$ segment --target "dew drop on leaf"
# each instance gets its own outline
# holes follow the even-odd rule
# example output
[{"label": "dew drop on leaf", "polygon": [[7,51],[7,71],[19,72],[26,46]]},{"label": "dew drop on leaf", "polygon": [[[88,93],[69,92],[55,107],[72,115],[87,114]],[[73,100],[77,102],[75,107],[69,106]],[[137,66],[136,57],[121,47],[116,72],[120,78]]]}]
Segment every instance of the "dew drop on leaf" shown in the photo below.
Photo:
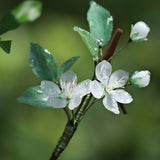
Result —
[{"label": "dew drop on leaf", "polygon": [[31,68],[34,68],[36,65],[36,61],[32,58],[29,59],[29,64]]}]

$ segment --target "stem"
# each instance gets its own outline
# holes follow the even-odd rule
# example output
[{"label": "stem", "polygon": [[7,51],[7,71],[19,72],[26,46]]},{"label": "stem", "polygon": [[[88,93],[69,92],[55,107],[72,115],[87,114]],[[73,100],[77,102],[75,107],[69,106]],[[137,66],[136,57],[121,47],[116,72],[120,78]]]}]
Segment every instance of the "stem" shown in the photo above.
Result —
[{"label": "stem", "polygon": [[127,114],[127,112],[124,105],[125,104],[119,103],[119,105],[123,113],[123,114]]},{"label": "stem", "polygon": [[109,60],[110,62],[112,58],[120,52],[122,51],[120,50],[122,50],[128,46],[128,43],[129,45],[131,41],[132,42],[130,38],[127,43],[125,43],[116,53],[115,52],[113,56],[109,58]]},{"label": "stem", "polygon": [[91,93],[90,95],[89,93],[86,97],[85,95],[85,99],[84,102],[79,109],[80,110],[77,110],[75,118],[75,124],[77,125],[83,117],[84,116],[84,112],[90,101],[92,97]]},{"label": "stem", "polygon": [[73,123],[74,125],[75,119],[75,114],[73,110],[72,111]]},{"label": "stem", "polygon": [[66,114],[68,121],[72,120],[71,119],[70,114],[68,110],[68,108],[64,107],[66,108],[63,108]]},{"label": "stem", "polygon": [[111,40],[111,41],[107,50],[106,51],[106,52],[102,58],[102,60],[107,60],[111,57],[112,57],[113,54],[116,47],[121,36],[123,32],[124,31],[118,28],[115,32],[112,39]]},{"label": "stem", "polygon": [[63,151],[67,146],[69,142],[77,128],[77,126],[73,125],[72,121],[69,121],[66,125],[62,135],[58,142],[58,143],[50,159],[51,160],[56,160]]},{"label": "stem", "polygon": [[76,130],[81,119],[83,118],[84,114],[84,110],[88,104],[92,96],[91,95],[90,93],[89,95],[85,96],[85,97],[83,101],[80,106],[75,115],[75,121],[74,118],[66,124],[65,128],[62,135],[59,140],[57,145],[50,159],[51,160],[56,160],[63,151],[67,146],[69,144],[70,140],[74,134]]},{"label": "stem", "polygon": [[[68,119],[68,121],[63,132],[51,157],[50,160],[57,160],[60,155],[64,150],[66,148],[75,132],[76,131],[79,124],[79,123],[84,116],[86,112],[91,106],[93,104],[97,101],[93,100],[94,101],[90,103],[91,99],[92,99],[92,95],[90,93],[83,98],[82,102],[74,115],[72,119],[70,119],[70,115],[66,112]],[[105,54],[102,58],[104,60],[106,60],[110,58],[113,54],[120,37],[122,33],[122,31],[121,29],[117,29],[108,48]],[[100,56],[102,53],[102,49],[100,46],[99,50]],[[93,81],[95,78],[95,73],[92,79]],[[95,67],[99,61],[95,62]],[[66,111],[68,110],[64,110]],[[73,115],[73,112],[72,113]]]},{"label": "stem", "polygon": [[94,99],[86,108],[84,112],[85,114],[91,106],[96,102],[102,99]]}]

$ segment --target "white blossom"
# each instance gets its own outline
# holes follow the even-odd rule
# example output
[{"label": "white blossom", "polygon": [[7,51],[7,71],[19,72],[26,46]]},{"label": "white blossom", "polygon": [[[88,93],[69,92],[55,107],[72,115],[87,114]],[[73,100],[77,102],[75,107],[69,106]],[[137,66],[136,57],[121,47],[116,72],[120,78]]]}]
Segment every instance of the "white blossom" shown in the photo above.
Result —
[{"label": "white blossom", "polygon": [[146,38],[150,30],[150,28],[146,25],[148,24],[143,23],[145,22],[140,21],[138,22],[134,25],[131,25],[131,30],[130,37],[132,41],[144,41],[148,39]]},{"label": "white blossom", "polygon": [[90,80],[88,79],[83,81],[77,85],[77,81],[78,81],[77,77],[75,73],[71,71],[66,71],[68,72],[63,73],[60,79],[60,89],[59,86],[57,84],[51,81],[44,80],[41,82],[41,86],[40,86],[42,91],[48,98],[47,100],[49,104],[55,108],[64,108],[68,104],[69,109],[73,110],[76,107],[80,105],[81,101],[83,96],[89,93],[89,86]]},{"label": "white blossom", "polygon": [[100,98],[103,96],[104,96],[103,101],[105,108],[111,111],[116,114],[119,114],[119,110],[117,102],[125,104],[131,103],[133,99],[132,98],[130,94],[123,89],[124,87],[124,86],[129,78],[129,73],[125,71],[121,70],[118,70],[111,74],[112,70],[112,67],[110,63],[105,60],[104,60],[97,65],[95,70],[96,76],[99,81],[99,83],[97,80],[91,81],[89,87],[91,92],[95,98]]},{"label": "white blossom", "polygon": [[141,87],[145,87],[149,84],[150,80],[150,77],[151,73],[147,70],[143,71],[137,71],[132,75],[130,79],[132,84],[136,87],[141,88]]}]

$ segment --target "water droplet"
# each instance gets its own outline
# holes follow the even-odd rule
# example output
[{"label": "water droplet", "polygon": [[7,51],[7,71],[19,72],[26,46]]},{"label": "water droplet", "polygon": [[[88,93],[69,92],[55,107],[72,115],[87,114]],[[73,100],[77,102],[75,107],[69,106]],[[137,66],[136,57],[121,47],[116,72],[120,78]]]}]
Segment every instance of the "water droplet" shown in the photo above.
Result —
[{"label": "water droplet", "polygon": [[113,17],[111,15],[107,20],[107,25],[111,22],[113,21]]},{"label": "water droplet", "polygon": [[93,21],[89,21],[90,26],[91,26],[95,25],[93,23]]},{"label": "water droplet", "polygon": [[46,60],[48,63],[52,63],[54,61],[52,55],[50,54],[47,58]]},{"label": "water droplet", "polygon": [[37,95],[38,94],[42,94],[42,91],[38,89],[39,90],[36,90]]},{"label": "water droplet", "polygon": [[29,64],[31,68],[34,68],[36,65],[36,61],[32,58],[29,59]]},{"label": "water droplet", "polygon": [[96,5],[96,2],[95,1],[91,1],[90,4],[92,5]]},{"label": "water droplet", "polygon": [[103,39],[99,40],[102,42],[103,42]]},{"label": "water droplet", "polygon": [[49,54],[51,54],[46,48],[44,51]]},{"label": "water droplet", "polygon": [[95,51],[99,50],[97,49],[99,48],[94,48]]}]

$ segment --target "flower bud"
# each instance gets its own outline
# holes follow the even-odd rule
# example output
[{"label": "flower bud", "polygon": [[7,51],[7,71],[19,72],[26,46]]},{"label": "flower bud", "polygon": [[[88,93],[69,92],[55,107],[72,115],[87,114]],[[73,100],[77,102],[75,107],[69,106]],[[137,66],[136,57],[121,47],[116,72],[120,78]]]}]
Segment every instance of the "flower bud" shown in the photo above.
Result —
[{"label": "flower bud", "polygon": [[138,21],[135,25],[131,25],[131,31],[130,36],[131,40],[136,42],[137,41],[144,41],[148,39],[146,38],[150,30],[150,29],[144,22],[140,21],[139,23]]},{"label": "flower bud", "polygon": [[149,84],[150,80],[150,77],[151,73],[147,70],[145,71],[137,71],[131,76],[130,80],[132,84],[136,87],[141,88],[141,87],[145,87]]}]

